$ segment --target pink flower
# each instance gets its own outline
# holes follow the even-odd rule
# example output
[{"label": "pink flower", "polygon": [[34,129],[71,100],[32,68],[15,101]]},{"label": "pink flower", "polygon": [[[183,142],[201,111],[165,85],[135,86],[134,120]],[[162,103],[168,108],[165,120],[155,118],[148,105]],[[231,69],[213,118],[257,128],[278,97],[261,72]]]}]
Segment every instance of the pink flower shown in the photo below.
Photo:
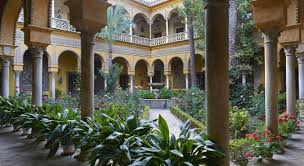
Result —
[{"label": "pink flower", "polygon": [[267,137],[266,142],[272,142],[272,138],[270,138],[272,137],[268,138]]},{"label": "pink flower", "polygon": [[271,134],[272,133],[271,130],[268,129],[264,132],[267,134]]},{"label": "pink flower", "polygon": [[290,118],[290,119],[295,120],[296,118],[296,116],[295,115],[291,115]]},{"label": "pink flower", "polygon": [[282,141],[283,139],[282,135],[278,135],[277,137],[276,135],[276,139],[279,141]]},{"label": "pink flower", "polygon": [[301,121],[299,120],[298,119],[296,123],[298,127],[299,126],[301,125]]},{"label": "pink flower", "polygon": [[253,154],[250,152],[246,152],[245,155],[246,158],[248,159],[253,157]]},{"label": "pink flower", "polygon": [[258,140],[258,137],[256,132],[255,131],[252,135],[254,140]]}]

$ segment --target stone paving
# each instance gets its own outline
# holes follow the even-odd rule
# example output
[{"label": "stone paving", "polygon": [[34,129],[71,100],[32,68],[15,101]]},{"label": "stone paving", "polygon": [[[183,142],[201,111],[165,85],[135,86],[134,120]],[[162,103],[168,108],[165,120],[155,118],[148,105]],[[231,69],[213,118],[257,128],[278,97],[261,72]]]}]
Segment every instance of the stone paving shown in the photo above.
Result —
[{"label": "stone paving", "polygon": [[21,136],[21,132],[12,132],[11,133],[12,129],[7,127],[8,128],[0,128],[0,166],[88,166],[89,164],[79,162],[71,157],[63,157],[59,155],[63,152],[59,151],[54,158],[49,159],[47,158],[48,150],[43,149],[43,144],[38,144],[29,139],[27,140],[25,136]]},{"label": "stone paving", "polygon": [[170,133],[176,135],[174,136],[179,136],[180,132],[181,132],[180,128],[183,124],[183,122],[173,114],[172,114],[170,110],[156,109],[150,109],[149,116],[149,120],[159,119],[158,118],[160,114],[166,121],[167,121],[170,132]]}]

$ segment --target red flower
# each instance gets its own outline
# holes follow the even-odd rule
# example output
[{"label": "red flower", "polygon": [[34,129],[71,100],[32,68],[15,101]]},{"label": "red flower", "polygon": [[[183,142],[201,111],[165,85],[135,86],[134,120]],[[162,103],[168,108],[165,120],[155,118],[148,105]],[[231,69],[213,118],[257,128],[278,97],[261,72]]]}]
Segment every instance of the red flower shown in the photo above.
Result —
[{"label": "red flower", "polygon": [[246,152],[245,155],[246,158],[249,159],[247,158],[252,158],[253,156],[254,155],[250,152]]},{"label": "red flower", "polygon": [[276,139],[279,141],[282,141],[283,139],[282,135],[278,135],[277,137],[276,135]]},{"label": "red flower", "polygon": [[251,135],[252,134],[246,133],[245,135],[246,139],[249,139]]},{"label": "red flower", "polygon": [[262,136],[264,139],[266,137],[266,133],[263,133]]},{"label": "red flower", "polygon": [[272,138],[270,137],[271,138],[267,138],[266,142],[272,142]]},{"label": "red flower", "polygon": [[267,134],[271,134],[272,133],[271,130],[268,129],[264,132]]},{"label": "red flower", "polygon": [[256,132],[255,131],[252,135],[254,140],[258,140],[258,137]]},{"label": "red flower", "polygon": [[296,118],[296,116],[295,115],[291,115],[290,118],[290,119],[295,120]]}]

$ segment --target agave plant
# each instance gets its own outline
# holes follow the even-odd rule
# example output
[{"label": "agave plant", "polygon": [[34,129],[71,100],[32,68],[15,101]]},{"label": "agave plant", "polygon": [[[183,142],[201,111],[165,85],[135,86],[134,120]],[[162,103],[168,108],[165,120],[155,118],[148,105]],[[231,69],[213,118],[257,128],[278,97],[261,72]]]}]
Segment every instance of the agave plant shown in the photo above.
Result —
[{"label": "agave plant", "polygon": [[140,147],[134,151],[135,161],[130,165],[134,166],[157,165],[179,166],[186,165],[190,166],[197,165],[203,165],[207,163],[214,163],[210,165],[216,165],[217,160],[224,157],[224,154],[217,148],[215,144],[207,140],[205,141],[201,135],[195,134],[195,130],[191,129],[190,121],[187,121],[181,129],[181,132],[178,138],[173,135],[170,136],[168,126],[165,120],[159,115],[158,124],[158,128],[154,129],[145,139],[145,146]]},{"label": "agave plant", "polygon": [[143,145],[144,143],[141,138],[147,134],[152,130],[152,126],[148,122],[140,120],[137,115],[133,115],[128,117],[125,121],[120,120],[116,120],[112,118],[105,114],[103,114],[104,118],[105,118],[109,121],[106,125],[110,127],[112,132],[103,140],[101,144],[97,145],[93,151],[90,162],[91,166],[95,165],[98,159],[98,166],[111,165],[121,165],[121,166],[130,164],[133,160],[133,156],[132,151]]}]

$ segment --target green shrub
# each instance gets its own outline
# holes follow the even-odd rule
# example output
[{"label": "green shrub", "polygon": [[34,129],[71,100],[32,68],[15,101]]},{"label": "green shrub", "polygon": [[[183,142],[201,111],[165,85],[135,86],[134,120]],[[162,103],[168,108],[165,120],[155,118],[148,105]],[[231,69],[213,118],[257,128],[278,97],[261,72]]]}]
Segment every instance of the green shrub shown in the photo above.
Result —
[{"label": "green shrub", "polygon": [[282,93],[281,92],[278,96],[278,110],[282,112],[284,112],[286,109],[286,92]]},{"label": "green shrub", "polygon": [[265,98],[263,90],[262,92],[256,95],[252,98],[252,107],[250,108],[248,108],[248,110],[251,116],[260,116],[265,115]]},{"label": "green shrub", "polygon": [[233,138],[239,138],[243,136],[242,132],[244,132],[247,130],[247,126],[249,123],[250,117],[248,112],[244,109],[240,109],[236,107],[232,107],[234,108],[230,108],[229,113],[229,126],[232,139]]},{"label": "green shrub", "polygon": [[251,142],[249,139],[242,138],[244,139],[234,139],[229,141],[230,149],[230,156],[232,161],[239,166],[247,166],[248,162],[248,158],[246,156],[246,152],[247,154],[250,150],[249,149]]},{"label": "green shrub", "polygon": [[180,96],[177,97],[177,106],[184,112],[185,112],[190,115],[194,118],[200,121],[205,121],[206,116],[205,101],[205,95],[204,91],[203,91],[198,88],[192,88],[190,89],[184,93],[181,93]]},{"label": "green shrub", "polygon": [[136,93],[139,93],[140,98],[145,99],[155,99],[156,98],[156,94],[152,92],[151,92],[148,90],[141,90]]},{"label": "green shrub", "polygon": [[159,98],[162,99],[171,99],[173,97],[173,93],[170,89],[164,88],[163,87],[160,91],[160,95]]},{"label": "green shrub", "polygon": [[248,108],[252,107],[252,99],[254,95],[254,87],[250,84],[248,84],[245,86],[241,84],[231,84],[230,87],[230,95],[229,99],[231,107],[232,106],[236,106],[240,108],[244,108],[248,109]]},{"label": "green shrub", "polygon": [[201,131],[205,131],[205,125],[201,122],[194,118],[190,115],[185,112],[184,112],[177,107],[171,107],[171,109],[170,109],[172,113],[185,122],[185,121],[189,120],[190,121],[193,128],[197,128],[197,130]]}]

